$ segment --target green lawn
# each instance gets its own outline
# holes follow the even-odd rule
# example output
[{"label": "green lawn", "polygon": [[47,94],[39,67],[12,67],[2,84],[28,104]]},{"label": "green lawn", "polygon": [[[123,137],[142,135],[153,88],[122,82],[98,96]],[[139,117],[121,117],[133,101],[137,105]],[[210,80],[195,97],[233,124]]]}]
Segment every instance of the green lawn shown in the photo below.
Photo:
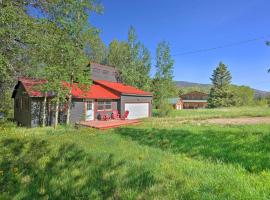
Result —
[{"label": "green lawn", "polygon": [[[230,108],[210,109],[200,109],[196,110],[190,109],[192,110],[175,110],[171,113],[171,117],[174,117],[186,119],[198,119],[217,118],[221,118],[226,117],[224,118],[239,117],[255,117],[266,116],[270,116],[270,108],[268,107],[258,107],[254,106],[256,107],[240,107]],[[159,111],[155,111],[154,114],[157,112]]]},{"label": "green lawn", "polygon": [[144,121],[141,125],[123,127],[118,129],[106,131],[99,131],[91,129],[75,129],[71,127],[61,127],[55,131],[51,128],[37,128],[33,129],[19,128],[10,123],[1,123],[0,128],[0,199],[270,199],[270,125],[257,125],[227,126],[192,123],[178,124],[178,118],[171,118],[170,120],[154,119]]}]

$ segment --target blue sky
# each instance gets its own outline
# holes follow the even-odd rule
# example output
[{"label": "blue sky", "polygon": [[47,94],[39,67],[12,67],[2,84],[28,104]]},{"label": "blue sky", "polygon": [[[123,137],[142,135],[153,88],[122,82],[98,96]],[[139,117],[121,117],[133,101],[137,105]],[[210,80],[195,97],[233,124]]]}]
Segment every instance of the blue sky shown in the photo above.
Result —
[{"label": "blue sky", "polygon": [[[139,38],[150,51],[153,59],[155,56],[155,50],[158,43],[163,40],[170,42],[172,54],[176,54],[186,52],[231,44],[256,38],[266,37],[267,38],[236,46],[193,54],[174,56],[174,80],[181,80],[204,83],[208,83],[213,70],[221,60],[228,65],[233,77],[232,83],[240,85],[248,85],[255,88],[265,90],[270,90],[270,74],[265,73],[267,68],[270,64],[270,47],[264,46],[264,41],[270,38],[270,14],[269,10],[270,4],[269,0],[168,0],[106,0],[100,0],[104,7],[104,13],[101,15],[92,15],[89,20],[95,26],[101,29],[101,37],[107,46],[113,39],[126,40],[128,28],[132,25],[136,28]],[[154,68],[150,73],[154,75]]]}]

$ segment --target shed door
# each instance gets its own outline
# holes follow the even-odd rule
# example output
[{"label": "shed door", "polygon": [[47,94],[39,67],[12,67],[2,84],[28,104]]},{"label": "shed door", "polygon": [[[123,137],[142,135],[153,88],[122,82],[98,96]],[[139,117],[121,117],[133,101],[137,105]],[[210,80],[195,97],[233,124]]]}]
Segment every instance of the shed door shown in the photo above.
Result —
[{"label": "shed door", "polygon": [[128,119],[132,119],[145,118],[149,117],[149,103],[126,103],[125,106],[125,111],[128,110],[129,112]]}]

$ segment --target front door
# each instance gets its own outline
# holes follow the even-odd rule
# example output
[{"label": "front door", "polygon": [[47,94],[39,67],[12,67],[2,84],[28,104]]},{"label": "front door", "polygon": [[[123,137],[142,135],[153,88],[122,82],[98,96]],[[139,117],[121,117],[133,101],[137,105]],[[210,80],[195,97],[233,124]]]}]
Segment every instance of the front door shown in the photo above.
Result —
[{"label": "front door", "polygon": [[94,120],[94,105],[93,101],[89,100],[87,100],[86,103],[86,121]]}]

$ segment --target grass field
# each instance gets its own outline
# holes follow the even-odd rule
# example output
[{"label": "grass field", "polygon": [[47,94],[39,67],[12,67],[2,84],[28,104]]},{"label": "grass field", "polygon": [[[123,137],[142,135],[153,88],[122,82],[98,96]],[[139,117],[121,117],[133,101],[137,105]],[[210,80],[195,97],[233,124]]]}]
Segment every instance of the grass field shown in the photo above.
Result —
[{"label": "grass field", "polygon": [[[198,119],[219,118],[223,118],[246,117],[257,117],[270,116],[270,109],[267,107],[258,107],[254,106],[256,107],[242,107],[226,108],[212,109],[184,110],[175,110],[172,112],[170,117],[175,117],[185,119]],[[159,111],[155,110],[154,115]]]},{"label": "grass field", "polygon": [[[270,125],[210,125],[197,122],[178,123],[179,117],[173,117],[167,120],[155,119],[145,120],[141,125],[123,127],[114,130],[100,131],[89,129],[75,129],[71,127],[61,127],[55,131],[51,128],[37,128],[33,129],[19,128],[11,123],[1,123],[0,128],[0,199],[270,199]],[[209,110],[205,111],[199,111],[201,116],[209,117]],[[260,113],[252,113],[266,116],[269,111],[264,108]],[[191,114],[187,111],[186,117],[182,112],[181,117],[190,118]],[[251,109],[239,113],[251,113]],[[212,114],[220,111],[211,110]],[[247,116],[241,114],[237,116]]]}]

